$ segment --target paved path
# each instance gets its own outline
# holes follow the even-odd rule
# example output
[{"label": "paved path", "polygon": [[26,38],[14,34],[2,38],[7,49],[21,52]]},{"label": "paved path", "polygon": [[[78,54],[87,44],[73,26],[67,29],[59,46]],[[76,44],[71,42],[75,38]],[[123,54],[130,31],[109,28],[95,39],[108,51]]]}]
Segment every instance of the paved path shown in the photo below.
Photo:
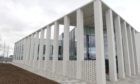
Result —
[{"label": "paved path", "polygon": [[121,80],[120,80],[116,82],[107,82],[107,84],[140,84],[140,75],[138,75],[136,76],[131,77]]}]

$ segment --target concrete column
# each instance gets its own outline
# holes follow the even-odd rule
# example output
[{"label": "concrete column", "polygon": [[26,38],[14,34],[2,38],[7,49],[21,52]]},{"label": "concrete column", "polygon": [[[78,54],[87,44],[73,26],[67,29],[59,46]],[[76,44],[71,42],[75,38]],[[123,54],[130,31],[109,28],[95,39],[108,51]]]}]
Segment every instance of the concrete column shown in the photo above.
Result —
[{"label": "concrete column", "polygon": [[36,51],[35,47],[36,41],[36,36],[35,38],[36,33],[34,33],[33,42],[34,40],[33,45],[33,50],[32,54],[33,52],[32,57],[32,66],[33,66],[35,55],[35,51]]},{"label": "concrete column", "polygon": [[22,61],[22,39],[20,42],[20,61]]},{"label": "concrete column", "polygon": [[18,60],[19,51],[18,53],[19,50],[18,49],[18,41],[17,43],[17,52],[16,59]]},{"label": "concrete column", "polygon": [[80,9],[78,9],[77,12],[77,28],[75,32],[78,34],[76,34],[77,42],[77,79],[81,79],[82,75],[82,62],[84,59],[84,17],[83,19],[84,15],[83,17],[83,11]]},{"label": "concrete column", "polygon": [[20,42],[20,61],[22,61],[22,39]]},{"label": "concrete column", "polygon": [[17,42],[16,45],[16,55],[15,59],[17,60],[18,51],[17,50]]},{"label": "concrete column", "polygon": [[33,64],[35,54],[34,51],[35,53],[35,47],[36,39],[35,34],[34,32],[33,41],[33,50],[32,54],[33,52],[32,57],[32,66]]},{"label": "concrete column", "polygon": [[44,62],[45,66],[44,64],[44,70],[48,70],[47,67],[48,66],[50,65],[47,65],[47,60],[48,62],[51,52],[50,48],[51,50],[51,30],[50,25],[47,26],[46,37],[46,42],[45,40],[46,44],[45,42],[46,46],[45,57],[45,64]]},{"label": "concrete column", "polygon": [[18,43],[16,43],[16,60],[18,60]]},{"label": "concrete column", "polygon": [[115,20],[115,31],[116,39],[117,53],[118,67],[118,77],[121,79],[125,78],[124,65],[123,51],[122,42],[122,37],[121,30],[120,17],[118,16],[116,16],[114,20]]},{"label": "concrete column", "polygon": [[16,60],[17,51],[16,47],[17,48],[15,43],[15,55],[14,59]]},{"label": "concrete column", "polygon": [[19,60],[21,61],[22,53],[22,41],[20,41],[20,56]]},{"label": "concrete column", "polygon": [[16,59],[16,52],[17,54],[16,48],[16,44],[15,42],[14,49],[14,62]]},{"label": "concrete column", "polygon": [[129,46],[128,41],[129,41],[127,37],[128,35],[126,27],[126,23],[124,20],[122,23],[122,31],[123,45],[124,56],[124,60],[125,72],[126,76],[130,77],[131,75],[131,70],[130,59],[129,50]]},{"label": "concrete column", "polygon": [[18,60],[20,60],[21,52],[21,47],[20,42],[19,40],[18,47],[19,53]]},{"label": "concrete column", "polygon": [[103,34],[103,23],[102,8],[102,4],[101,0],[95,0],[94,3],[94,17],[95,31],[95,36],[96,50],[96,84],[106,84],[105,68],[105,63],[104,48],[104,42],[103,37],[104,39]]},{"label": "concrete column", "polygon": [[21,57],[21,41],[19,41],[19,61]]},{"label": "concrete column", "polygon": [[21,61],[23,61],[22,56],[23,58],[23,40],[21,40],[21,59],[20,57]]},{"label": "concrete column", "polygon": [[29,36],[28,39],[28,47],[27,45],[28,49],[28,59],[27,57],[28,63],[27,61],[28,65],[31,65],[29,64],[30,62],[30,57],[31,45],[31,36]]},{"label": "concrete column", "polygon": [[136,74],[135,67],[134,57],[133,46],[132,39],[131,28],[132,27],[128,26],[128,36],[129,48],[130,59],[131,67],[131,71],[132,75],[135,75]]},{"label": "concrete column", "polygon": [[54,34],[53,47],[53,60],[58,60],[58,49],[59,41],[58,43],[59,31],[59,24],[60,23],[56,22],[54,24]]},{"label": "concrete column", "polygon": [[15,48],[16,46],[16,49],[15,60],[17,60],[17,42],[16,42],[15,46],[16,44]]},{"label": "concrete column", "polygon": [[39,32],[36,32],[35,42],[34,53],[33,66],[34,67],[38,66],[36,65],[38,54],[38,50],[39,38]]},{"label": "concrete column", "polygon": [[25,64],[27,64],[28,54],[28,37],[26,37],[26,53],[25,60]]},{"label": "concrete column", "polygon": [[17,51],[16,56],[16,60],[18,60],[18,43],[16,43],[16,53]]},{"label": "concrete column", "polygon": [[23,61],[23,58],[22,60],[23,56],[23,40],[21,40],[21,61]]},{"label": "concrete column", "polygon": [[51,52],[50,51],[51,47],[50,49],[51,45],[51,29],[49,25],[47,27],[47,32],[46,36],[47,34],[46,39],[46,50],[45,57],[45,61],[49,60],[49,59]]},{"label": "concrete column", "polygon": [[24,50],[23,55],[24,65],[26,61],[26,38],[24,38]]},{"label": "concrete column", "polygon": [[22,51],[23,53],[22,46],[22,39],[20,43],[21,46],[20,51],[21,49],[21,54],[20,59],[22,63],[22,58],[23,54]]},{"label": "concrete column", "polygon": [[136,49],[136,43],[135,36],[136,38],[135,34],[135,30],[133,28],[132,30],[132,35],[133,47],[135,60],[136,73],[137,75],[138,73],[138,59]]},{"label": "concrete column", "polygon": [[20,51],[19,46],[19,41],[18,44],[18,55],[17,59],[19,60]]},{"label": "concrete column", "polygon": [[69,62],[69,30],[70,24],[70,20],[69,16],[65,16],[64,19],[64,37],[63,50],[63,74],[65,77],[67,73],[66,72],[67,65],[66,64],[68,60]]},{"label": "concrete column", "polygon": [[29,39],[28,43],[29,41],[28,47],[28,51],[29,49],[28,54],[28,64],[30,67],[30,63],[31,59],[30,60],[31,56],[30,54],[31,52],[31,46],[32,48],[31,39],[32,41],[31,36],[29,36],[28,41]]},{"label": "concrete column", "polygon": [[20,42],[17,42],[17,59],[18,61],[19,53],[19,47],[18,43]]},{"label": "concrete column", "polygon": [[30,55],[30,65],[32,65],[33,58],[34,46],[34,34],[32,34],[31,37],[31,42]]},{"label": "concrete column", "polygon": [[16,56],[16,60],[18,60],[18,41],[16,45],[17,46],[16,49],[17,53]]},{"label": "concrete column", "polygon": [[24,61],[23,59],[24,55],[24,38],[22,41],[22,64]]},{"label": "concrete column", "polygon": [[18,60],[20,60],[20,40],[18,43]]},{"label": "concrete column", "polygon": [[22,62],[24,65],[24,39],[22,39],[22,50],[23,48],[22,57]]},{"label": "concrete column", "polygon": [[16,51],[16,42],[14,45],[14,52],[13,61],[15,61]]},{"label": "concrete column", "polygon": [[53,68],[52,72],[55,73],[55,66],[56,68],[55,63],[58,59],[58,52],[59,40],[58,41],[59,33],[59,23],[56,21],[54,24],[54,34],[53,47]]},{"label": "concrete column", "polygon": [[28,58],[29,54],[28,55],[29,51],[29,44],[28,40],[29,42],[29,37],[26,37],[26,59],[25,64],[29,63],[28,62]]},{"label": "concrete column", "polygon": [[19,44],[19,48],[20,52],[19,59],[21,62],[22,50],[22,45],[20,40]]},{"label": "concrete column", "polygon": [[17,53],[16,54],[16,60],[18,60],[18,43],[15,45],[17,46],[16,49]]},{"label": "concrete column", "polygon": [[23,63],[23,39],[21,42],[21,50],[22,52],[21,59]]},{"label": "concrete column", "polygon": [[140,38],[139,40],[140,36],[140,33],[135,30],[134,29],[135,39],[136,47],[136,51],[137,55],[136,53],[138,65],[138,74],[140,74],[140,51],[139,53],[140,47]]},{"label": "concrete column", "polygon": [[41,29],[40,41],[39,44],[40,44],[39,49],[39,64],[38,68],[40,68],[42,66],[43,56],[43,51],[44,39],[44,29]]},{"label": "concrete column", "polygon": [[115,45],[114,30],[113,21],[112,10],[110,9],[109,8],[106,12],[106,18],[107,32],[108,45],[108,49],[109,63],[109,71],[110,81],[117,81],[117,71],[116,68],[117,70],[116,65],[116,56]]},{"label": "concrete column", "polygon": [[18,61],[20,57],[20,40],[18,43]]},{"label": "concrete column", "polygon": [[18,59],[19,57],[19,41],[17,44],[17,60],[20,60]]},{"label": "concrete column", "polygon": [[24,55],[24,40],[22,40],[22,64],[24,61],[23,59]]},{"label": "concrete column", "polygon": [[136,70],[137,72],[136,68],[137,70],[136,63],[138,61],[134,60],[136,59],[135,52],[134,47],[135,49],[134,44],[133,34],[132,27],[130,25],[130,31],[132,44],[132,52],[134,61],[135,71],[134,75],[136,75]]},{"label": "concrete column", "polygon": [[80,9],[78,9],[77,12],[77,32],[76,30],[77,34],[77,60],[79,61],[83,61],[84,59],[84,17],[83,19],[84,15],[83,17],[83,11]]}]

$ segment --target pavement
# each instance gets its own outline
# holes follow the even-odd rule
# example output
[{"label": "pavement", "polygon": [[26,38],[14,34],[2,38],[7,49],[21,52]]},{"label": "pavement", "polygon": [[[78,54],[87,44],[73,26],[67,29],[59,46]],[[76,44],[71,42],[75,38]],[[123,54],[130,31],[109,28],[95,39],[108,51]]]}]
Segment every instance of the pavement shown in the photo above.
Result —
[{"label": "pavement", "polygon": [[[124,79],[119,80],[115,82],[113,82],[107,81],[107,84],[140,84],[140,75],[136,75],[138,76],[134,76],[128,77]],[[69,80],[61,83],[62,84],[87,84],[87,83],[80,81],[75,81],[77,80],[73,81],[75,80],[71,81],[73,80]]]},{"label": "pavement", "polygon": [[119,80],[116,82],[107,82],[107,84],[140,84],[140,75],[136,75],[138,76],[134,76],[123,79]]},{"label": "pavement", "polygon": [[[107,83],[106,84],[140,84],[140,75],[137,75],[137,76],[131,76],[131,77],[128,77],[124,79],[119,80],[115,82],[110,82],[110,81],[107,81]],[[89,84],[89,83],[86,83],[81,81],[77,81],[75,80],[75,81],[70,81],[70,80],[69,81],[66,81],[64,83],[61,83],[61,84]],[[90,83],[91,84],[91,83]],[[93,84],[93,83],[92,84]]]}]

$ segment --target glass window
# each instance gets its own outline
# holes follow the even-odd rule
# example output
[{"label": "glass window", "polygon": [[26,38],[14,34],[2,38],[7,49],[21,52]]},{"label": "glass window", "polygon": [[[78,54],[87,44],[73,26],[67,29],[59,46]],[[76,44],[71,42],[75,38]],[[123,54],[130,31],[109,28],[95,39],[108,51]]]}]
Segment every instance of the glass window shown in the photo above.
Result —
[{"label": "glass window", "polygon": [[84,39],[85,53],[85,58],[84,56],[85,60],[95,60],[96,58],[96,54],[95,41],[95,37],[94,28],[92,27],[87,27],[87,25],[84,29]]},{"label": "glass window", "polygon": [[76,47],[77,46],[76,43],[75,32],[75,28],[73,28],[70,32],[70,48],[69,46],[70,50],[70,55],[69,59],[72,60],[76,60],[77,58],[76,56],[77,54],[76,50],[77,52]]}]

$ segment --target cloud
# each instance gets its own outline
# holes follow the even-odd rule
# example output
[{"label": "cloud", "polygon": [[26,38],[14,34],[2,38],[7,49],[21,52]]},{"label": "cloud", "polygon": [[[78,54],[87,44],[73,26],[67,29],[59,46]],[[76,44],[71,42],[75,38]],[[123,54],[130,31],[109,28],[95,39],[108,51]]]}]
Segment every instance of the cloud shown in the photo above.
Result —
[{"label": "cloud", "polygon": [[[0,0],[0,32],[2,39],[6,41],[6,44],[10,45],[11,52],[12,54],[13,50],[14,42],[15,42],[31,33],[45,25],[64,15],[73,10],[81,5],[90,1],[93,1],[91,0]],[[140,16],[140,11],[138,11],[139,6],[140,2],[139,0],[104,0],[104,2],[105,2],[119,14],[130,23],[138,30],[140,31],[140,27],[139,20]]]},{"label": "cloud", "polygon": [[130,24],[137,30],[140,31],[140,26],[139,22],[140,16],[140,11],[139,10],[140,6],[139,3],[140,5],[140,0],[102,0],[105,2],[112,8],[121,16]]}]

